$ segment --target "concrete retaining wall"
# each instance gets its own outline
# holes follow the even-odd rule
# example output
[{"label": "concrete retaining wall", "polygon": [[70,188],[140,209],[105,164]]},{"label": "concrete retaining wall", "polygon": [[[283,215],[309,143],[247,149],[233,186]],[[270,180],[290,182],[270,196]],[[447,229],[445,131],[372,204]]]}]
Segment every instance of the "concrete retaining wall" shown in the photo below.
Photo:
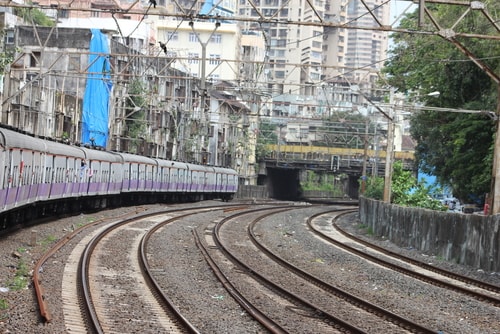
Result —
[{"label": "concrete retaining wall", "polygon": [[446,212],[415,208],[409,208],[360,197],[359,202],[359,213],[361,222],[369,227],[376,236],[383,236],[401,247],[412,247],[426,254],[440,257],[446,260],[480,269],[487,271],[500,271],[500,215],[487,216]]},{"label": "concrete retaining wall", "polygon": [[302,192],[302,196],[305,198],[333,198],[334,196],[333,191],[327,191],[309,190],[305,190]]},{"label": "concrete retaining wall", "polygon": [[269,196],[267,189],[267,186],[245,185],[239,185],[237,193],[235,194],[235,198],[245,199],[257,199],[268,198]]}]

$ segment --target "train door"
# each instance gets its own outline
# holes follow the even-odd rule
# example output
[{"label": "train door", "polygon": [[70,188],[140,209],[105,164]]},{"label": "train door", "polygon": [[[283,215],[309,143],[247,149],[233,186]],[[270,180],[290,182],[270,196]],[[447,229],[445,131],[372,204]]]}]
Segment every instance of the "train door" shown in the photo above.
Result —
[{"label": "train door", "polygon": [[37,151],[33,151],[32,166],[32,175],[30,176],[31,180],[30,197],[32,201],[36,201],[39,199],[39,195],[40,185],[43,179],[42,177],[44,168],[42,162],[44,161],[43,154]]},{"label": "train door", "polygon": [[0,209],[4,209],[5,207],[6,197],[8,186],[8,165],[7,152],[4,146],[0,146],[0,164],[1,168],[0,175]]},{"label": "train door", "polygon": [[21,196],[22,188],[20,183],[21,179],[21,174],[22,168],[21,164],[22,160],[22,150],[12,149],[11,152],[10,164],[9,183],[10,183],[9,187],[10,189],[8,193],[7,200],[7,207],[11,208],[16,206],[19,198]]},{"label": "train door", "polygon": [[23,150],[19,150],[18,170],[16,178],[17,178],[17,184],[16,205],[21,206],[27,203],[29,198],[29,178],[27,178],[27,172],[31,165],[31,157],[29,153]]},{"label": "train door", "polygon": [[130,165],[130,175],[129,179],[130,179],[129,191],[135,191],[138,189],[139,183],[138,179],[139,177],[139,165],[136,163],[131,162]]},{"label": "train door", "polygon": [[27,203],[36,202],[38,195],[39,175],[39,171],[41,166],[41,158],[40,160],[41,153],[34,151],[29,151],[25,156],[25,174],[24,178],[27,185],[28,190],[28,194]]}]

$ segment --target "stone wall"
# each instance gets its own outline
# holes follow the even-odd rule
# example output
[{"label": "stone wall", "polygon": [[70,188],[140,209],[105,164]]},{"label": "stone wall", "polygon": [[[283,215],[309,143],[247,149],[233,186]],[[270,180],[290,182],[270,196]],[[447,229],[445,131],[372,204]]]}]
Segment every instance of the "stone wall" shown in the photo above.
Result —
[{"label": "stone wall", "polygon": [[334,196],[333,191],[328,191],[310,190],[305,190],[302,192],[302,196],[305,198],[310,198],[312,199],[317,198],[322,198],[320,199],[327,198],[333,198]]},{"label": "stone wall", "polygon": [[244,199],[259,199],[268,198],[269,196],[267,189],[267,186],[261,185],[262,186],[252,185],[239,185],[237,193],[235,194],[235,198]]},{"label": "stone wall", "polygon": [[415,208],[409,208],[360,197],[359,202],[359,212],[361,222],[372,230],[374,235],[387,238],[401,247],[411,247],[429,255],[434,255],[440,258],[457,263],[488,271],[500,271],[500,215],[485,216],[481,215],[446,212]]}]

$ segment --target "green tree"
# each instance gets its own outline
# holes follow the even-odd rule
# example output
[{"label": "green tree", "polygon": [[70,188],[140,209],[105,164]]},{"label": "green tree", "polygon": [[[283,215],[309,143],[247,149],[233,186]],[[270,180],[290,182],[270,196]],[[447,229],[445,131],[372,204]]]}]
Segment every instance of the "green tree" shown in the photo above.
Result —
[{"label": "green tree", "polygon": [[[145,89],[142,82],[138,79],[131,81],[128,90],[128,97],[125,104],[126,123],[127,129],[126,135],[132,138],[138,138],[144,136],[146,132],[145,113],[143,109],[146,105],[146,102],[143,96]],[[137,152],[137,141],[132,141],[131,143],[132,147],[130,148],[132,152]]]},{"label": "green tree", "polygon": [[277,127],[275,123],[268,122],[263,120],[259,125],[259,130],[257,139],[256,152],[256,161],[262,161],[269,152],[266,147],[267,145],[272,144],[277,144],[278,137],[276,133]]},{"label": "green tree", "polygon": [[49,27],[54,26],[55,22],[51,19],[40,10],[36,8],[15,8],[14,13],[28,23],[32,23],[39,26],[45,26]]},{"label": "green tree", "polygon": [[[393,35],[395,43],[384,71],[389,85],[406,94],[411,99],[413,94],[420,96],[416,99],[428,106],[478,110],[496,110],[497,86],[485,72],[459,51],[457,47],[437,36],[401,33],[397,33]],[[419,170],[436,176],[440,184],[452,187],[454,195],[463,201],[468,199],[469,195],[481,196],[490,190],[495,124],[488,115],[427,111],[420,111],[411,117],[411,132],[417,144],[415,153]],[[467,38],[458,36],[457,39],[478,58],[496,73],[500,73],[500,42],[477,38]],[[491,35],[496,33],[492,24],[486,20],[480,11],[471,11],[454,28],[455,32]],[[451,27],[465,10],[460,6],[428,5],[427,6],[443,27]],[[417,30],[417,16],[416,12],[406,16],[401,24],[402,28]],[[500,10],[500,3],[496,1],[485,1],[490,13]],[[439,98],[425,96],[432,91],[440,91]]]},{"label": "green tree", "polygon": [[367,178],[366,185],[364,196],[366,197],[378,200],[382,200],[383,199],[384,187],[384,178],[376,176],[372,176]]}]

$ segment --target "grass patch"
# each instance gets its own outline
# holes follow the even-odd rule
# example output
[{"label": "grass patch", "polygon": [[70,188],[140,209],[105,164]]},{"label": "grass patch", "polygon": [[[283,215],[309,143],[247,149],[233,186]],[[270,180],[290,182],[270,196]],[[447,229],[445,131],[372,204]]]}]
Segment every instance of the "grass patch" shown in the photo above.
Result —
[{"label": "grass patch", "polygon": [[27,287],[29,272],[29,268],[27,264],[21,259],[20,258],[17,268],[17,270],[13,279],[9,282],[9,286],[11,290],[18,291],[16,290],[21,290]]},{"label": "grass patch", "polygon": [[53,235],[48,235],[46,238],[39,242],[41,246],[46,246],[51,244],[58,239]]},{"label": "grass patch", "polygon": [[357,228],[363,230],[365,230],[365,233],[368,235],[373,236],[374,234],[372,227],[369,226],[365,224],[360,223],[360,224],[357,225]]},{"label": "grass patch", "polygon": [[4,310],[8,309],[9,305],[8,307],[8,302],[4,299],[0,299],[0,310]]},{"label": "grass patch", "polygon": [[7,300],[3,299],[0,299],[0,321],[2,321],[6,319],[8,319],[8,312],[6,311],[9,307]]}]

